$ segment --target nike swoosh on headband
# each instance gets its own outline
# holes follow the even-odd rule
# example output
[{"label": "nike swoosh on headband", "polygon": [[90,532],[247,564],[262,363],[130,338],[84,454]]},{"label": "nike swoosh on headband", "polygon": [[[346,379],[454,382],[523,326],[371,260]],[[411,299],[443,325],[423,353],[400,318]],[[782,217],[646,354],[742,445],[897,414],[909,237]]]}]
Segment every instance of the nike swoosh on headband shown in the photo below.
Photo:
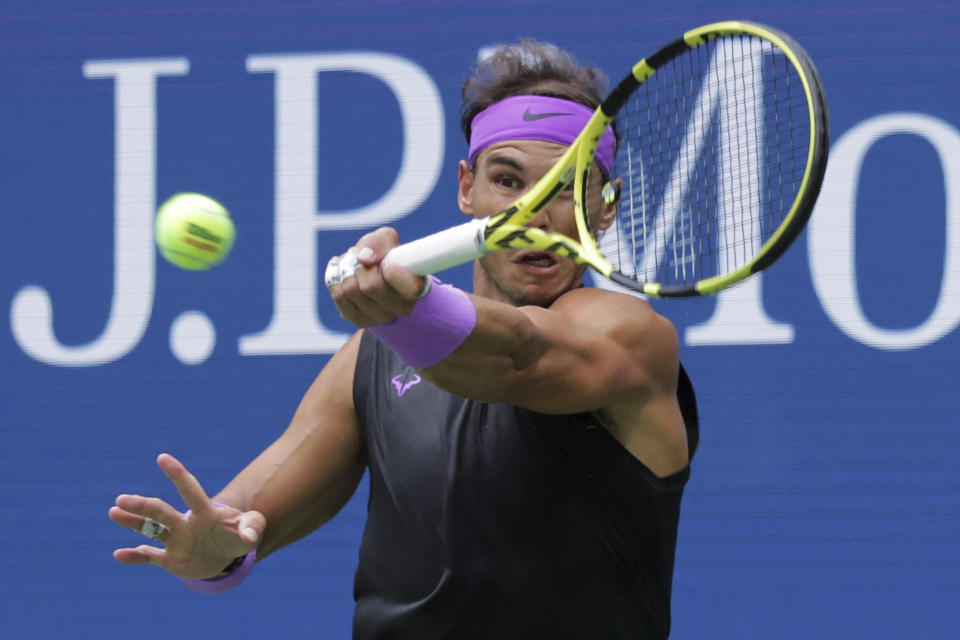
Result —
[{"label": "nike swoosh on headband", "polygon": [[528,107],[522,116],[523,121],[529,122],[538,120],[546,118],[561,116],[569,116],[573,114],[568,113],[542,113],[536,114],[530,112]]}]

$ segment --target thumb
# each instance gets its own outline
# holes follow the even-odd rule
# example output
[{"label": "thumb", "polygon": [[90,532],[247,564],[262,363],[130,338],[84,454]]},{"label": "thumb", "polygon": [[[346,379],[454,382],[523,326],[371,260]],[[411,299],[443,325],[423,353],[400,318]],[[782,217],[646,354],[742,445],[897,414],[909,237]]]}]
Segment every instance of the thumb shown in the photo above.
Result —
[{"label": "thumb", "polygon": [[420,276],[398,265],[391,263],[383,271],[383,277],[387,284],[398,293],[409,301],[414,302],[422,297],[429,292],[427,285],[429,281],[427,277]]},{"label": "thumb", "polygon": [[266,520],[264,515],[257,511],[250,511],[242,513],[237,526],[240,539],[250,544],[255,545],[259,542],[266,528]]}]

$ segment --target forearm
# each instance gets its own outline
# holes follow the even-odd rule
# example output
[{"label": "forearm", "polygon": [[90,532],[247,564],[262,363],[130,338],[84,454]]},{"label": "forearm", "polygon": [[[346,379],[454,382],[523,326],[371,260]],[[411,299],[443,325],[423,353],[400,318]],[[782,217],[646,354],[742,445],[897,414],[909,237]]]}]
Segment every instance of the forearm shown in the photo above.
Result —
[{"label": "forearm", "polygon": [[242,471],[218,494],[217,500],[244,510],[256,510],[264,515],[267,523],[266,534],[260,542],[261,553],[266,555],[300,538],[332,518],[353,494],[365,468],[362,439],[352,398],[353,374],[359,342],[358,333],[332,359],[315,380],[305,395],[285,432]]},{"label": "forearm", "polygon": [[220,492],[214,497],[215,501],[232,506],[244,511],[257,511],[263,514],[267,523],[266,530],[258,545],[258,558],[262,559],[271,553],[298,540],[334,517],[353,494],[365,469],[358,447],[351,446],[352,456],[331,460],[326,466],[311,453],[316,446],[326,448],[320,433],[294,441],[290,434],[286,434],[253,461]]},{"label": "forearm", "polygon": [[550,307],[513,307],[474,296],[478,318],[475,329],[459,348],[442,361],[424,371],[425,376],[439,386],[455,394],[486,402],[504,402],[546,413],[574,413],[593,410],[645,392],[649,382],[649,363],[643,354],[662,350],[657,344],[665,341],[665,332],[650,325],[653,317],[645,303],[632,298],[588,290],[577,290],[564,295]]},{"label": "forearm", "polygon": [[[502,402],[541,412],[579,412],[605,407],[607,403],[640,394],[646,382],[645,364],[638,356],[644,317],[652,314],[647,304],[632,297],[587,289],[574,289],[560,296],[547,308],[536,306],[517,307],[435,283],[426,295],[411,301],[398,293],[411,274],[392,267],[381,274],[371,266],[365,266],[354,276],[330,288],[342,314],[359,326],[367,327],[406,364],[421,371],[426,378],[449,392],[478,401],[495,403]],[[405,303],[395,302],[399,295]]]},{"label": "forearm", "polygon": [[258,559],[262,559],[310,534],[331,520],[343,507],[354,493],[363,475],[365,467],[359,464],[355,469],[343,474],[337,486],[317,498],[313,503],[298,509],[275,527],[269,525],[258,550]]},{"label": "forearm", "polygon": [[[549,375],[552,362],[558,362],[557,354],[551,352],[554,333],[551,320],[563,322],[562,318],[548,318],[550,312],[538,307],[516,307],[475,296],[470,296],[477,309],[477,322],[473,331],[460,347],[443,360],[424,370],[424,375],[435,384],[453,393],[479,401],[494,402],[507,402],[527,406],[525,389],[542,384],[542,378]],[[565,353],[572,356],[573,346],[564,345]],[[536,397],[543,398],[543,393],[537,393]]]},{"label": "forearm", "polygon": [[531,317],[528,309],[516,307],[477,296],[471,294],[470,298],[476,309],[477,319],[474,329],[460,347],[438,364],[438,372],[445,366],[458,370],[471,368],[492,378],[515,371],[530,369],[543,354],[545,349],[545,337]]}]

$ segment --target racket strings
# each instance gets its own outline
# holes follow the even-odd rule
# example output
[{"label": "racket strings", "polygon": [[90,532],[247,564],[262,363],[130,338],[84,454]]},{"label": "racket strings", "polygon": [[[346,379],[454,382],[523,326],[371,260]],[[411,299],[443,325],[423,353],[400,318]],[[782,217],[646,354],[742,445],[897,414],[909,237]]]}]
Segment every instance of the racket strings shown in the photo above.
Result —
[{"label": "racket strings", "polygon": [[802,181],[807,161],[810,130],[803,84],[789,59],[771,42],[751,36],[727,36],[692,49],[662,66],[651,78],[644,82],[618,114],[621,137],[614,172],[624,181],[617,224],[600,239],[600,246],[619,272],[640,281],[680,286],[733,271],[750,262],[790,212]]}]

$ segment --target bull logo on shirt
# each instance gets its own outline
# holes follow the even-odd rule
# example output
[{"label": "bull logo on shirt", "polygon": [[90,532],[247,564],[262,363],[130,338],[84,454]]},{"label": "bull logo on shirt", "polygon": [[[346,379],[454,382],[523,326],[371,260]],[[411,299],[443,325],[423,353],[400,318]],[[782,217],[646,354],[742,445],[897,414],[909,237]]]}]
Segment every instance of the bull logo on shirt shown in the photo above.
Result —
[{"label": "bull logo on shirt", "polygon": [[422,379],[418,374],[407,371],[392,378],[391,381],[397,393],[397,397],[403,397],[404,394],[414,386],[420,383]]}]

